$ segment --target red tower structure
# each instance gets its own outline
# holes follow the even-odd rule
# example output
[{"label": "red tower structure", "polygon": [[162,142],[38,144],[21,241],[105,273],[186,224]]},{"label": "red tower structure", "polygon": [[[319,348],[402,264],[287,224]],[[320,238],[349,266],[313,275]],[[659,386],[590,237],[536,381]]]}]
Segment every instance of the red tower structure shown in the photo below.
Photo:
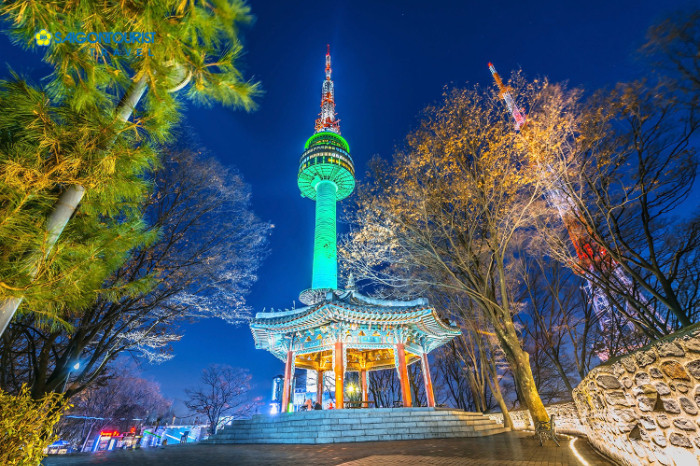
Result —
[{"label": "red tower structure", "polygon": [[325,79],[322,86],[322,91],[321,112],[315,124],[315,128],[316,132],[329,131],[340,135],[339,122],[336,118],[334,94],[334,85],[331,76],[332,71],[331,66],[330,45],[327,43],[327,52],[325,58]]},{"label": "red tower structure", "polygon": [[[545,196],[550,205],[556,208],[573,244],[578,257],[578,261],[573,270],[587,280],[586,289],[591,300],[601,329],[605,331],[611,331],[610,324],[611,308],[609,300],[601,288],[591,281],[591,275],[595,276],[603,272],[618,282],[617,285],[626,290],[642,304],[647,305],[646,298],[634,290],[633,282],[627,276],[618,263],[608,254],[607,250],[593,240],[588,226],[577,213],[577,209],[566,197],[561,189],[561,180],[550,167],[540,167],[541,171],[547,173],[550,178],[554,177],[554,183],[546,189]],[[523,110],[518,107],[514,100],[509,87],[505,85],[492,63],[487,64],[499,90],[499,95],[505,102],[509,112],[514,120],[514,127],[517,132],[522,131],[526,125],[526,118]],[[598,353],[598,357],[603,361],[608,358],[608,354]]]}]

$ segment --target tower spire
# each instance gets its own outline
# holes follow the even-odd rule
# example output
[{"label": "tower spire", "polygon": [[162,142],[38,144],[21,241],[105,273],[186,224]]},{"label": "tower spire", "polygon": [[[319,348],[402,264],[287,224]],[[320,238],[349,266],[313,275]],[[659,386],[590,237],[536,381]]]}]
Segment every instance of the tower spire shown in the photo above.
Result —
[{"label": "tower spire", "polygon": [[322,86],[322,90],[321,111],[318,118],[315,123],[315,133],[326,131],[330,131],[340,135],[339,122],[336,118],[334,95],[334,85],[331,76],[332,71],[331,66],[330,45],[327,43],[327,48],[325,70],[325,79]]}]

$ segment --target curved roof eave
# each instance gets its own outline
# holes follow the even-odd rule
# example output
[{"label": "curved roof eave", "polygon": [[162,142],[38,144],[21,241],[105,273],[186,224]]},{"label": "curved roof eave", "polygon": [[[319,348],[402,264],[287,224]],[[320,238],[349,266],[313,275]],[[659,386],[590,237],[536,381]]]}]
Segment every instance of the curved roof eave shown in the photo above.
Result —
[{"label": "curved roof eave", "polygon": [[303,312],[276,314],[274,319],[255,319],[250,325],[253,335],[262,334],[268,336],[272,334],[280,334],[304,331],[337,322],[344,322],[357,324],[386,325],[407,325],[414,324],[418,330],[431,337],[447,336],[456,336],[462,332],[459,328],[447,325],[437,314],[434,309],[427,307],[394,308],[393,312],[371,306],[351,306],[343,303],[327,302],[317,306],[305,308]]}]

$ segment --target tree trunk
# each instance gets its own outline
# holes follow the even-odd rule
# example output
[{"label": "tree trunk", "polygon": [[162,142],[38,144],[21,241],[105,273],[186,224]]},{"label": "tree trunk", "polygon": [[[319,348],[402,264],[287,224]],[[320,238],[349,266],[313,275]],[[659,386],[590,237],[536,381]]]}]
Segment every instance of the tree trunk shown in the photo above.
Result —
[{"label": "tree trunk", "polygon": [[514,326],[512,321],[506,321],[501,331],[496,332],[499,338],[503,350],[511,368],[515,382],[518,386],[521,399],[529,411],[534,422],[548,422],[549,418],[538,392],[531,369],[528,353],[522,349]]},{"label": "tree trunk", "polygon": [[[209,420],[210,420],[210,435],[212,436],[216,434],[217,429],[217,425],[219,418],[219,412],[217,409],[215,412],[211,413]],[[287,411],[282,411],[283,413]]]},{"label": "tree trunk", "polygon": [[510,366],[516,383],[520,388],[520,394],[529,411],[534,422],[549,422],[549,417],[540,398],[531,368],[528,353],[522,347],[511,316],[507,282],[503,256],[498,256],[498,282],[501,307],[493,310],[492,315],[500,317],[499,322],[493,322],[495,330]]},{"label": "tree trunk", "polygon": [[[62,192],[55,204],[54,209],[48,217],[46,225],[46,239],[41,251],[35,251],[34,264],[30,273],[32,281],[38,272],[39,256],[47,257],[50,253],[67,223],[76,211],[85,191],[84,187],[80,185],[72,185]],[[133,84],[116,109],[116,115],[118,120],[125,122],[129,119],[135,107],[145,91],[146,87],[146,81],[144,77],[137,82]],[[23,297],[14,297],[5,299],[0,302],[0,335],[3,334],[23,300]]]},{"label": "tree trunk", "polygon": [[486,407],[482,406],[480,392],[481,387],[479,387],[474,374],[472,370],[469,368],[467,369],[468,379],[468,383],[472,393],[472,396],[476,411],[484,413]]},{"label": "tree trunk", "polygon": [[494,396],[500,408],[503,415],[504,423],[504,427],[512,429],[513,427],[513,423],[506,404],[499,386],[498,380],[494,376],[493,380],[490,378],[487,380]]},{"label": "tree trunk", "polygon": [[[480,350],[482,365],[486,365],[488,374],[486,378],[488,384],[502,412],[504,421],[504,427],[512,429],[513,427],[513,423],[501,391],[498,376],[493,358],[486,360],[487,359],[484,352]],[[488,345],[490,354],[493,355],[494,352],[491,343],[487,340],[486,344]]]},{"label": "tree trunk", "polygon": [[485,377],[485,368],[482,362],[479,367],[479,386],[481,387],[480,394],[480,398],[481,404],[483,409],[482,412],[486,412],[488,409],[488,405],[486,397],[487,393],[486,386],[487,388],[487,384],[484,379],[488,380],[488,377]]},{"label": "tree trunk", "polygon": [[554,355],[552,359],[569,393],[572,393],[573,389],[568,377],[561,364],[558,355]]}]

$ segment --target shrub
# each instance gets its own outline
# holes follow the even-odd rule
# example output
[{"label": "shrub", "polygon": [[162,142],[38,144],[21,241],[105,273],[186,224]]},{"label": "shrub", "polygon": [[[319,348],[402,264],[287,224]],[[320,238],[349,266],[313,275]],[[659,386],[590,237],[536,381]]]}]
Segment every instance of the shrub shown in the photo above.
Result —
[{"label": "shrub", "polygon": [[64,400],[62,395],[57,393],[51,393],[39,400],[32,399],[28,387],[24,385],[18,394],[14,395],[4,392],[0,389],[0,465],[38,465],[43,457],[43,450],[54,441],[56,437],[53,428],[69,405]]}]

